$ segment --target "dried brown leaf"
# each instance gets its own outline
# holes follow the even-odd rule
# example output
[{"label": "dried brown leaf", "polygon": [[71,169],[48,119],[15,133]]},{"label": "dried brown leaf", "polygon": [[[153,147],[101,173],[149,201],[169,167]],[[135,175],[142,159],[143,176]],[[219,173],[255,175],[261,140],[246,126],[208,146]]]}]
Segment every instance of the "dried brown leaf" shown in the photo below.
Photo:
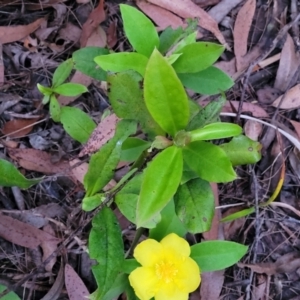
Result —
[{"label": "dried brown leaf", "polygon": [[[53,254],[53,253],[57,248],[57,243],[52,241],[43,241],[40,245],[43,251],[43,261],[45,261],[49,256]],[[45,266],[45,270],[49,272],[51,272],[53,267],[57,260],[57,256],[54,256]],[[55,236],[55,232],[51,225],[49,224],[47,224],[47,225],[43,227],[43,231],[53,236]]]},{"label": "dried brown leaf", "polygon": [[247,45],[248,37],[253,18],[256,6],[256,0],[247,0],[243,6],[240,10],[238,14],[235,22],[233,34],[234,38],[234,51],[236,59],[237,72],[238,71],[242,70],[241,61],[242,57],[247,53]]},{"label": "dried brown leaf", "polygon": [[219,29],[216,21],[205,11],[190,0],[149,0],[148,2],[152,3],[156,5],[164,8],[185,19],[188,18],[198,18],[199,20],[198,25],[209,31],[213,33],[220,42],[220,43],[224,45],[228,48],[228,46],[222,34]]},{"label": "dried brown leaf", "polygon": [[35,227],[25,223],[19,221],[8,216],[1,214],[0,217],[0,236],[5,239],[15,244],[25,247],[33,249],[40,245],[40,244],[44,242],[48,242],[59,243],[61,239],[58,239],[52,235],[45,232]]},{"label": "dried brown leaf", "polygon": [[291,120],[290,121],[290,122],[293,126],[294,127],[297,134],[300,139],[300,122],[295,121]]},{"label": "dried brown leaf", "polygon": [[[219,1],[219,3],[211,8],[208,12],[211,17],[218,23],[220,23],[228,14],[231,10],[241,2],[244,0],[221,0],[223,1]],[[203,2],[210,2],[208,1],[200,1]]]},{"label": "dried brown leaf", "polygon": [[78,159],[73,159],[73,160],[69,162],[70,166],[72,167],[77,164],[80,164],[72,169],[73,176],[81,183],[83,184],[84,177],[88,170],[89,164],[85,162],[82,162]]},{"label": "dried brown leaf", "polygon": [[300,255],[298,251],[294,251],[286,254],[278,258],[276,262],[261,263],[253,264],[254,265],[248,264],[238,263],[238,266],[242,268],[247,267],[251,269],[253,271],[257,273],[262,274],[273,275],[281,273],[291,273],[300,268]]},{"label": "dried brown leaf", "polygon": [[81,47],[85,47],[87,44],[87,42],[92,33],[96,30],[101,22],[105,21],[106,17],[105,11],[104,8],[104,0],[100,0],[100,1],[97,7],[92,11],[87,20],[83,25],[82,29],[82,33],[80,39],[80,43]]},{"label": "dried brown leaf", "polygon": [[139,8],[147,15],[158,25],[160,30],[163,30],[169,26],[170,26],[174,29],[178,28],[179,27],[185,27],[183,20],[171,12],[163,8],[145,1],[141,0],[137,0],[136,3]]},{"label": "dried brown leaf", "polygon": [[16,42],[14,41],[19,41],[27,36],[39,28],[40,24],[44,21],[44,18],[40,18],[35,21],[34,22],[27,25],[9,26],[0,26],[0,43],[4,44],[9,43]]},{"label": "dried brown leaf", "polygon": [[5,135],[9,136],[11,138],[18,138],[23,136],[26,135],[31,132],[36,122],[39,118],[39,117],[35,119],[17,119],[11,120],[5,123],[2,129],[2,133]]},{"label": "dried brown leaf", "polygon": [[84,283],[72,267],[71,265],[67,264],[65,266],[65,283],[68,294],[70,300],[77,300],[88,299],[90,294]]},{"label": "dried brown leaf", "polygon": [[283,92],[287,90],[291,81],[295,75],[296,72],[300,64],[299,53],[296,53],[295,48],[294,42],[290,35],[288,34],[287,33],[287,38],[281,53],[279,65],[276,76],[274,87],[282,91]]},{"label": "dried brown leaf", "polygon": [[284,98],[280,106],[281,109],[294,109],[300,107],[300,84],[297,84],[286,92],[286,94],[279,97],[274,101],[272,105],[275,107],[279,106],[281,100],[283,96]]},{"label": "dried brown leaf", "polygon": [[255,141],[258,141],[258,139],[261,134],[263,129],[263,125],[260,123],[256,121],[251,120],[247,120],[245,123],[244,128],[245,135],[251,139]]},{"label": "dried brown leaf", "polygon": [[115,114],[111,114],[99,123],[98,125],[91,135],[88,141],[79,154],[79,157],[92,153],[98,150],[108,141],[114,136],[116,125],[119,120],[119,119]]}]

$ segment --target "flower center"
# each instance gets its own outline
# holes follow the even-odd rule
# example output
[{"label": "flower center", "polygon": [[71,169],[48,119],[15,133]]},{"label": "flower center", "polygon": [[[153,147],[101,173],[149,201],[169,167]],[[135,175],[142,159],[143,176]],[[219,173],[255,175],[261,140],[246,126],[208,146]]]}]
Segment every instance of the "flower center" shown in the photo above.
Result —
[{"label": "flower center", "polygon": [[174,277],[176,277],[178,270],[175,265],[175,264],[171,262],[161,261],[155,265],[156,274],[159,279],[164,281],[165,283],[169,283],[173,281]]}]

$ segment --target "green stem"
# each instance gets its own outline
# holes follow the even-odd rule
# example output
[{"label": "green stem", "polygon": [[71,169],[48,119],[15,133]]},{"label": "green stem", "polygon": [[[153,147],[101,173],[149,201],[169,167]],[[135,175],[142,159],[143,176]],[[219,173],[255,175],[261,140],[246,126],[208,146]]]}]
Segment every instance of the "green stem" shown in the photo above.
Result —
[{"label": "green stem", "polygon": [[141,227],[137,229],[134,239],[130,247],[126,253],[125,255],[125,259],[132,255],[133,250],[137,244],[140,238],[145,230],[145,228]]}]

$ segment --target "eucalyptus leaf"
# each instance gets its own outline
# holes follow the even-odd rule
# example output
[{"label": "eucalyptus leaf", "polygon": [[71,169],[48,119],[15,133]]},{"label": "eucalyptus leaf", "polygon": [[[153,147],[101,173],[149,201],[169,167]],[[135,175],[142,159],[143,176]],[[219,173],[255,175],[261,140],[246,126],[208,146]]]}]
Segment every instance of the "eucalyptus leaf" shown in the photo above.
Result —
[{"label": "eucalyptus leaf", "polygon": [[173,65],[174,68],[177,73],[195,73],[203,70],[207,68],[213,64],[220,56],[224,50],[224,46],[213,43],[205,42],[198,42],[189,44],[182,48],[178,53],[183,53],[176,61]]},{"label": "eucalyptus leaf", "polygon": [[187,73],[177,74],[182,83],[185,87],[194,91],[195,92],[205,95],[213,95],[218,94],[222,91],[226,91],[233,86],[234,82],[226,73],[219,69],[213,66],[211,66],[201,71],[194,73]]},{"label": "eucalyptus leaf", "polygon": [[166,54],[167,51],[177,42],[184,32],[182,27],[177,27],[179,28],[174,29],[170,26],[169,26],[162,32],[159,38],[160,40],[160,45],[158,49],[162,54]]},{"label": "eucalyptus leaf", "polygon": [[187,183],[180,185],[174,197],[176,214],[186,227],[188,231],[195,234],[204,232],[210,230],[214,213],[215,207],[214,196],[210,184],[206,181],[198,178],[188,181]]},{"label": "eucalyptus leaf", "polygon": [[51,95],[50,98],[50,102],[49,107],[50,115],[53,120],[53,121],[58,122],[60,121],[61,109],[60,105],[55,95]]},{"label": "eucalyptus leaf", "polygon": [[71,96],[69,97],[77,96],[83,93],[88,92],[87,88],[83,85],[76,83],[67,83],[63,84],[54,88],[53,90],[54,92],[64,96]]},{"label": "eucalyptus leaf", "polygon": [[65,82],[66,80],[70,75],[74,65],[74,63],[72,59],[67,59],[67,60],[60,64],[56,69],[53,75],[52,82],[52,86],[53,88],[57,87]]},{"label": "eucalyptus leaf", "polygon": [[124,28],[125,33],[129,41],[132,46],[137,52],[149,57],[154,49],[159,47],[159,39],[156,28],[149,18],[148,18],[141,12],[137,9],[129,5],[121,4],[120,7]]},{"label": "eucalyptus leaf", "polygon": [[147,108],[144,100],[142,87],[143,83],[143,78],[137,72],[133,71],[126,71],[121,73],[113,74],[109,74],[107,79],[108,85],[108,93],[110,101],[114,111],[118,117],[128,119],[132,119],[137,120],[140,124],[143,131],[153,137],[157,135],[163,135],[164,131],[159,127],[150,114]]},{"label": "eucalyptus leaf", "polygon": [[234,137],[229,143],[222,144],[220,147],[223,149],[230,160],[233,166],[239,165],[252,164],[256,163],[257,162],[261,159],[261,153],[262,145],[258,142],[254,141],[247,137],[243,135],[239,135],[241,136]]},{"label": "eucalyptus leaf", "polygon": [[136,132],[136,123],[131,120],[121,120],[117,125],[116,131],[114,137],[97,152],[91,156],[88,171],[84,178],[84,185],[86,192],[86,198],[94,195],[102,189],[112,178],[114,174],[114,171],[118,163],[120,158],[122,142],[130,135]]},{"label": "eucalyptus leaf", "polygon": [[86,113],[79,109],[74,107],[70,107],[64,106],[61,110],[60,120],[66,132],[74,139],[82,143],[86,143],[88,140],[91,134],[96,127],[95,123]]},{"label": "eucalyptus leaf", "polygon": [[2,159],[0,159],[0,186],[5,187],[11,187],[16,186],[21,188],[26,189],[40,182],[41,179],[29,179],[25,178],[13,164],[6,160]]},{"label": "eucalyptus leaf", "polygon": [[181,179],[183,166],[182,155],[181,149],[174,146],[165,149],[154,158],[144,171],[143,180],[139,200],[138,198],[136,221],[137,227],[145,227],[145,224],[148,222],[158,213],[164,208],[174,195],[177,189]]},{"label": "eucalyptus leaf", "polygon": [[197,141],[190,144],[183,148],[183,157],[189,168],[197,173],[199,177],[210,182],[228,182],[232,181],[236,178],[236,174],[233,169],[231,163],[226,154],[220,147],[207,142]]},{"label": "eucalyptus leaf", "polygon": [[218,121],[220,113],[226,101],[226,100],[225,96],[221,96],[216,100],[209,103],[203,108],[199,110],[199,111],[190,121],[187,127],[188,132],[189,131],[194,130],[202,127],[208,124]]},{"label": "eucalyptus leaf", "polygon": [[155,239],[155,240],[159,241],[169,234],[174,233],[182,237],[187,233],[187,229],[184,225],[183,223],[178,217],[175,212],[175,205],[173,200],[171,200],[163,209],[161,212],[161,221],[153,228],[149,230],[149,238]]},{"label": "eucalyptus leaf", "polygon": [[109,54],[109,50],[104,48],[94,47],[85,47],[73,52],[72,56],[74,63],[74,68],[84,74],[90,76],[90,77],[100,81],[106,81],[107,73],[106,71],[105,71],[96,64],[94,60],[95,57],[99,57],[101,55],[105,55]]},{"label": "eucalyptus leaf", "polygon": [[212,123],[207,125],[202,128],[194,130],[189,132],[191,138],[191,142],[199,140],[210,140],[226,138],[239,135],[242,133],[242,128],[238,125],[230,123],[223,122],[219,122],[217,123]]},{"label": "eucalyptus leaf", "polygon": [[92,219],[92,229],[89,238],[89,254],[91,259],[95,259],[98,263],[98,265],[92,267],[92,271],[96,280],[98,288],[97,294],[100,300],[111,288],[119,272],[122,262],[123,264],[124,256],[123,243],[121,231],[117,218],[110,208],[105,207]]},{"label": "eucalyptus leaf", "polygon": [[192,246],[191,247],[191,253],[190,257],[199,265],[201,272],[210,272],[224,269],[231,266],[236,263],[247,253],[248,247],[234,242],[226,241],[205,241]]},{"label": "eucalyptus leaf", "polygon": [[172,67],[162,56],[157,50],[154,50],[146,69],[144,84],[144,92],[145,102],[148,109],[153,118],[160,126],[166,132],[173,136],[179,131],[185,128],[189,120],[189,102],[185,91]]},{"label": "eucalyptus leaf", "polygon": [[125,71],[129,70],[133,70],[144,76],[146,67],[148,61],[147,57],[141,54],[133,52],[122,52],[120,53],[113,53],[108,55],[104,55],[95,57],[94,62],[95,60],[96,64],[106,71],[117,72]]}]

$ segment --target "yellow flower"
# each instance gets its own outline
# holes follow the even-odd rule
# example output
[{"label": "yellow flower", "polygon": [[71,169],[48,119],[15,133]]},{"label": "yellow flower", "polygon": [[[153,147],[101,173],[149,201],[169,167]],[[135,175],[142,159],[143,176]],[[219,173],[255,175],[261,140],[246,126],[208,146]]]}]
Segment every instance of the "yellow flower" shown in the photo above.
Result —
[{"label": "yellow flower", "polygon": [[190,247],[186,240],[173,233],[165,237],[159,242],[149,239],[142,242],[135,248],[134,255],[136,259],[142,266],[135,269],[129,276],[130,283],[138,297],[142,300],[148,300],[155,296],[155,300],[187,300],[189,293],[195,290],[199,285],[201,281],[199,268],[196,262],[190,258]]}]

